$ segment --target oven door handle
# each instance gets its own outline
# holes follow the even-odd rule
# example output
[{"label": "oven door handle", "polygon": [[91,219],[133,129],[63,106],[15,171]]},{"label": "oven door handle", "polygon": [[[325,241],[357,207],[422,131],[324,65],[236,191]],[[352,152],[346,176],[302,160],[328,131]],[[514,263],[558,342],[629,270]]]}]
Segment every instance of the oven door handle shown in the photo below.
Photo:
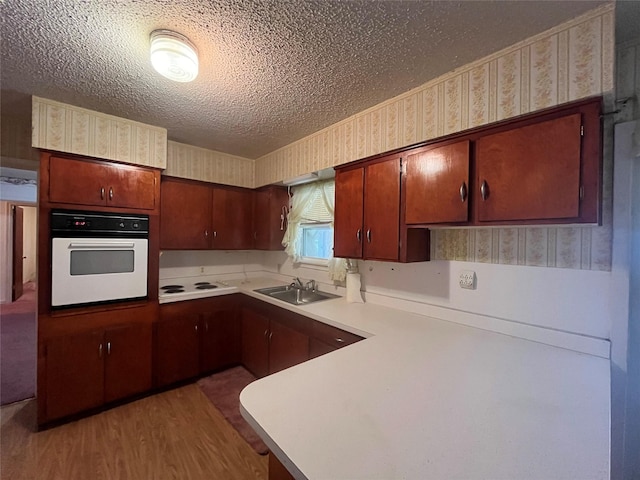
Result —
[{"label": "oven door handle", "polygon": [[110,242],[106,243],[70,243],[68,249],[93,249],[97,248],[118,249],[130,249],[135,247],[134,242]]}]

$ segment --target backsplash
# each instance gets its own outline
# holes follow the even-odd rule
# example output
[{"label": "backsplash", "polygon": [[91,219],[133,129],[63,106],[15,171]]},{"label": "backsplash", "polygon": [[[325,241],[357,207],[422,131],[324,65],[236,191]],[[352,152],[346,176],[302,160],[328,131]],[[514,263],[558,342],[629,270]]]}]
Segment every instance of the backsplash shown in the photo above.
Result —
[{"label": "backsplash", "polygon": [[[543,33],[445,75],[256,160],[256,187],[309,172],[342,164],[396,148],[590,96],[608,94],[613,90],[614,54],[614,5],[610,3]],[[487,263],[525,265],[594,270],[610,270],[612,231],[611,220],[612,176],[611,124],[605,126],[604,153],[603,221],[601,227],[553,227],[478,229],[432,229],[432,259],[473,261]]]},{"label": "backsplash", "polygon": [[32,147],[123,162],[131,164],[161,168],[166,168],[167,146],[167,133],[166,129],[145,124],[33,96],[32,101]]}]

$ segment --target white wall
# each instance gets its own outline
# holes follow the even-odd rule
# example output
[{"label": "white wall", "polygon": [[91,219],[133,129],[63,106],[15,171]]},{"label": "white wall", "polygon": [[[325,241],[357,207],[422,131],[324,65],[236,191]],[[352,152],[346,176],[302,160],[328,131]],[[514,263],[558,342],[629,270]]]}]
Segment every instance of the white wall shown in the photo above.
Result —
[{"label": "white wall", "polygon": [[23,255],[25,257],[23,264],[23,281],[24,283],[36,280],[37,264],[36,260],[37,230],[37,208],[32,206],[22,206],[24,211],[23,226]]},{"label": "white wall", "polygon": [[0,201],[0,303],[4,303],[11,302],[12,284],[12,222],[11,207],[8,202]]},{"label": "white wall", "polygon": [[263,256],[262,252],[256,251],[181,251],[167,250],[161,252],[160,261],[160,280],[196,276],[220,276],[226,278],[239,278],[250,273],[262,271]]}]

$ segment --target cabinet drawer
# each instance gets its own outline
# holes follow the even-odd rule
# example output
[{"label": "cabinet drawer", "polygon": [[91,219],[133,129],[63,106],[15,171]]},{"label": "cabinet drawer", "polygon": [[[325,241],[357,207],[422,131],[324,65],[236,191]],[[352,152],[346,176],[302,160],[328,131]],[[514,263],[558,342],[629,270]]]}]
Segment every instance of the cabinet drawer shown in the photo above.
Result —
[{"label": "cabinet drawer", "polygon": [[333,347],[338,348],[355,343],[363,339],[364,338],[332,326],[320,322],[314,321],[312,331],[313,337]]}]

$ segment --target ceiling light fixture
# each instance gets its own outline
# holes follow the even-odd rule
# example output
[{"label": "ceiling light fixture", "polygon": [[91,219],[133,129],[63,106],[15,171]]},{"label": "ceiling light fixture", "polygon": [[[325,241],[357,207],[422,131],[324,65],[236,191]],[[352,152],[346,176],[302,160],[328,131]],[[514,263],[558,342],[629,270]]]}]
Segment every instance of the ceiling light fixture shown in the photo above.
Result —
[{"label": "ceiling light fixture", "polygon": [[195,79],[198,74],[198,57],[196,48],[186,37],[178,33],[168,30],[156,30],[151,33],[150,40],[151,40],[150,53],[151,62],[156,71],[165,77],[178,82],[189,82]]}]

